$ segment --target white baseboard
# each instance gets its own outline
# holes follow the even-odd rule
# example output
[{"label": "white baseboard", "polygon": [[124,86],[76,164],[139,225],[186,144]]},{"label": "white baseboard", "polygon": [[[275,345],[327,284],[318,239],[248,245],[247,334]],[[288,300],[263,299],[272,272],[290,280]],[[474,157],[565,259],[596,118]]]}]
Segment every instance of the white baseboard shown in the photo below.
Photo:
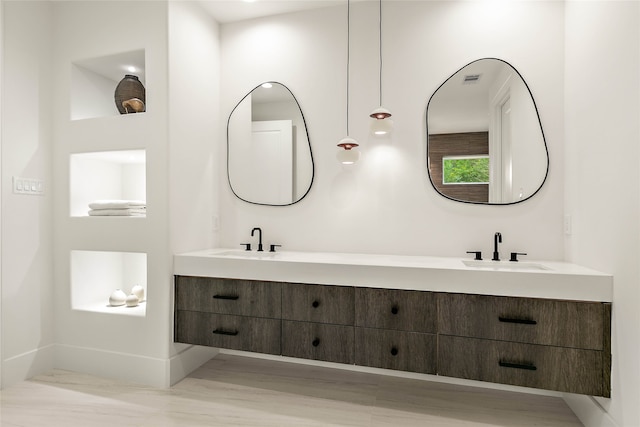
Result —
[{"label": "white baseboard", "polygon": [[563,394],[563,399],[584,425],[586,427],[619,427],[617,423],[611,417],[592,397],[583,395],[569,394]]},{"label": "white baseboard", "polygon": [[167,388],[179,381],[217,354],[217,350],[205,347],[191,346],[169,359],[157,358],[68,345],[56,344],[55,349],[54,368],[77,372],[159,388]]},{"label": "white baseboard", "polygon": [[3,389],[32,377],[49,371],[53,369],[55,345],[51,344],[46,346],[14,356],[2,361],[2,382],[0,386]]},{"label": "white baseboard", "polygon": [[165,388],[169,386],[168,374],[169,370],[169,363],[168,359],[153,358],[144,356],[69,345],[57,344],[55,351],[54,368],[87,374],[160,388]]}]

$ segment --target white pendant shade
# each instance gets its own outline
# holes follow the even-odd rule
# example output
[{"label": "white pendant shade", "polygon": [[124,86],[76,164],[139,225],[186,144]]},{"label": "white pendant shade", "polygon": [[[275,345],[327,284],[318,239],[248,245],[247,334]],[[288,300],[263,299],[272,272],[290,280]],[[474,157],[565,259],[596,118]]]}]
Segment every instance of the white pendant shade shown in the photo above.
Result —
[{"label": "white pendant shade", "polygon": [[339,149],[336,156],[337,160],[341,163],[345,165],[354,164],[359,160],[360,154],[359,150],[355,149],[360,145],[352,138],[347,136],[341,140],[338,145]]},{"label": "white pendant shade", "polygon": [[385,108],[381,106],[378,107],[371,112],[370,117],[375,118],[373,119],[383,120],[387,118],[391,117],[391,115],[390,111]]},{"label": "white pendant shade", "polygon": [[371,132],[376,135],[385,135],[391,133],[393,129],[393,121],[388,118],[384,119],[376,119],[372,121],[371,126]]}]

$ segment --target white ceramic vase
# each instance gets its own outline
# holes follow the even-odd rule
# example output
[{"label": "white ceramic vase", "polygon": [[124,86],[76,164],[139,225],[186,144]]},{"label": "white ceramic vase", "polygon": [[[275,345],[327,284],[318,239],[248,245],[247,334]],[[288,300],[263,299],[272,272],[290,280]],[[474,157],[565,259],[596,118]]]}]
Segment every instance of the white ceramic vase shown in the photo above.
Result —
[{"label": "white ceramic vase", "polygon": [[127,297],[126,298],[126,305],[129,307],[134,307],[138,305],[139,301],[138,297],[136,295],[132,294]]},{"label": "white ceramic vase", "polygon": [[140,302],[144,301],[145,293],[145,292],[144,288],[140,285],[134,285],[131,291],[131,294],[135,295],[138,299],[139,303]]},{"label": "white ceramic vase", "polygon": [[125,304],[127,296],[126,295],[121,289],[115,289],[117,290],[113,291],[109,298],[109,304],[112,306],[121,306]]}]

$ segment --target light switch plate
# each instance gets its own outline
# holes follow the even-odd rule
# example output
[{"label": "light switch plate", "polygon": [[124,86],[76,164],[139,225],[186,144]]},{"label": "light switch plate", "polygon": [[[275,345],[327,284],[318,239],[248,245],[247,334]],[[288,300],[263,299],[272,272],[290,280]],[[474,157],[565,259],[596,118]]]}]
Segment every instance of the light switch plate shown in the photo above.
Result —
[{"label": "light switch plate", "polygon": [[13,176],[13,194],[34,195],[44,195],[44,183],[41,179],[27,178]]}]

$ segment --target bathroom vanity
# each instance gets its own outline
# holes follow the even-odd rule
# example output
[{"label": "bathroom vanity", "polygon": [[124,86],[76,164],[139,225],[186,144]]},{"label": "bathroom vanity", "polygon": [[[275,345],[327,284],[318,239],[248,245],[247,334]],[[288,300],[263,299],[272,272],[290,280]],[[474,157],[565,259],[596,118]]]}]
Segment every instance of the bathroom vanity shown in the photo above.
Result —
[{"label": "bathroom vanity", "polygon": [[283,252],[263,253],[217,249],[176,255],[174,259],[175,287],[175,342],[364,366],[414,372],[598,396],[610,396],[612,276],[566,263],[495,262],[489,261],[473,262],[456,258]]}]

